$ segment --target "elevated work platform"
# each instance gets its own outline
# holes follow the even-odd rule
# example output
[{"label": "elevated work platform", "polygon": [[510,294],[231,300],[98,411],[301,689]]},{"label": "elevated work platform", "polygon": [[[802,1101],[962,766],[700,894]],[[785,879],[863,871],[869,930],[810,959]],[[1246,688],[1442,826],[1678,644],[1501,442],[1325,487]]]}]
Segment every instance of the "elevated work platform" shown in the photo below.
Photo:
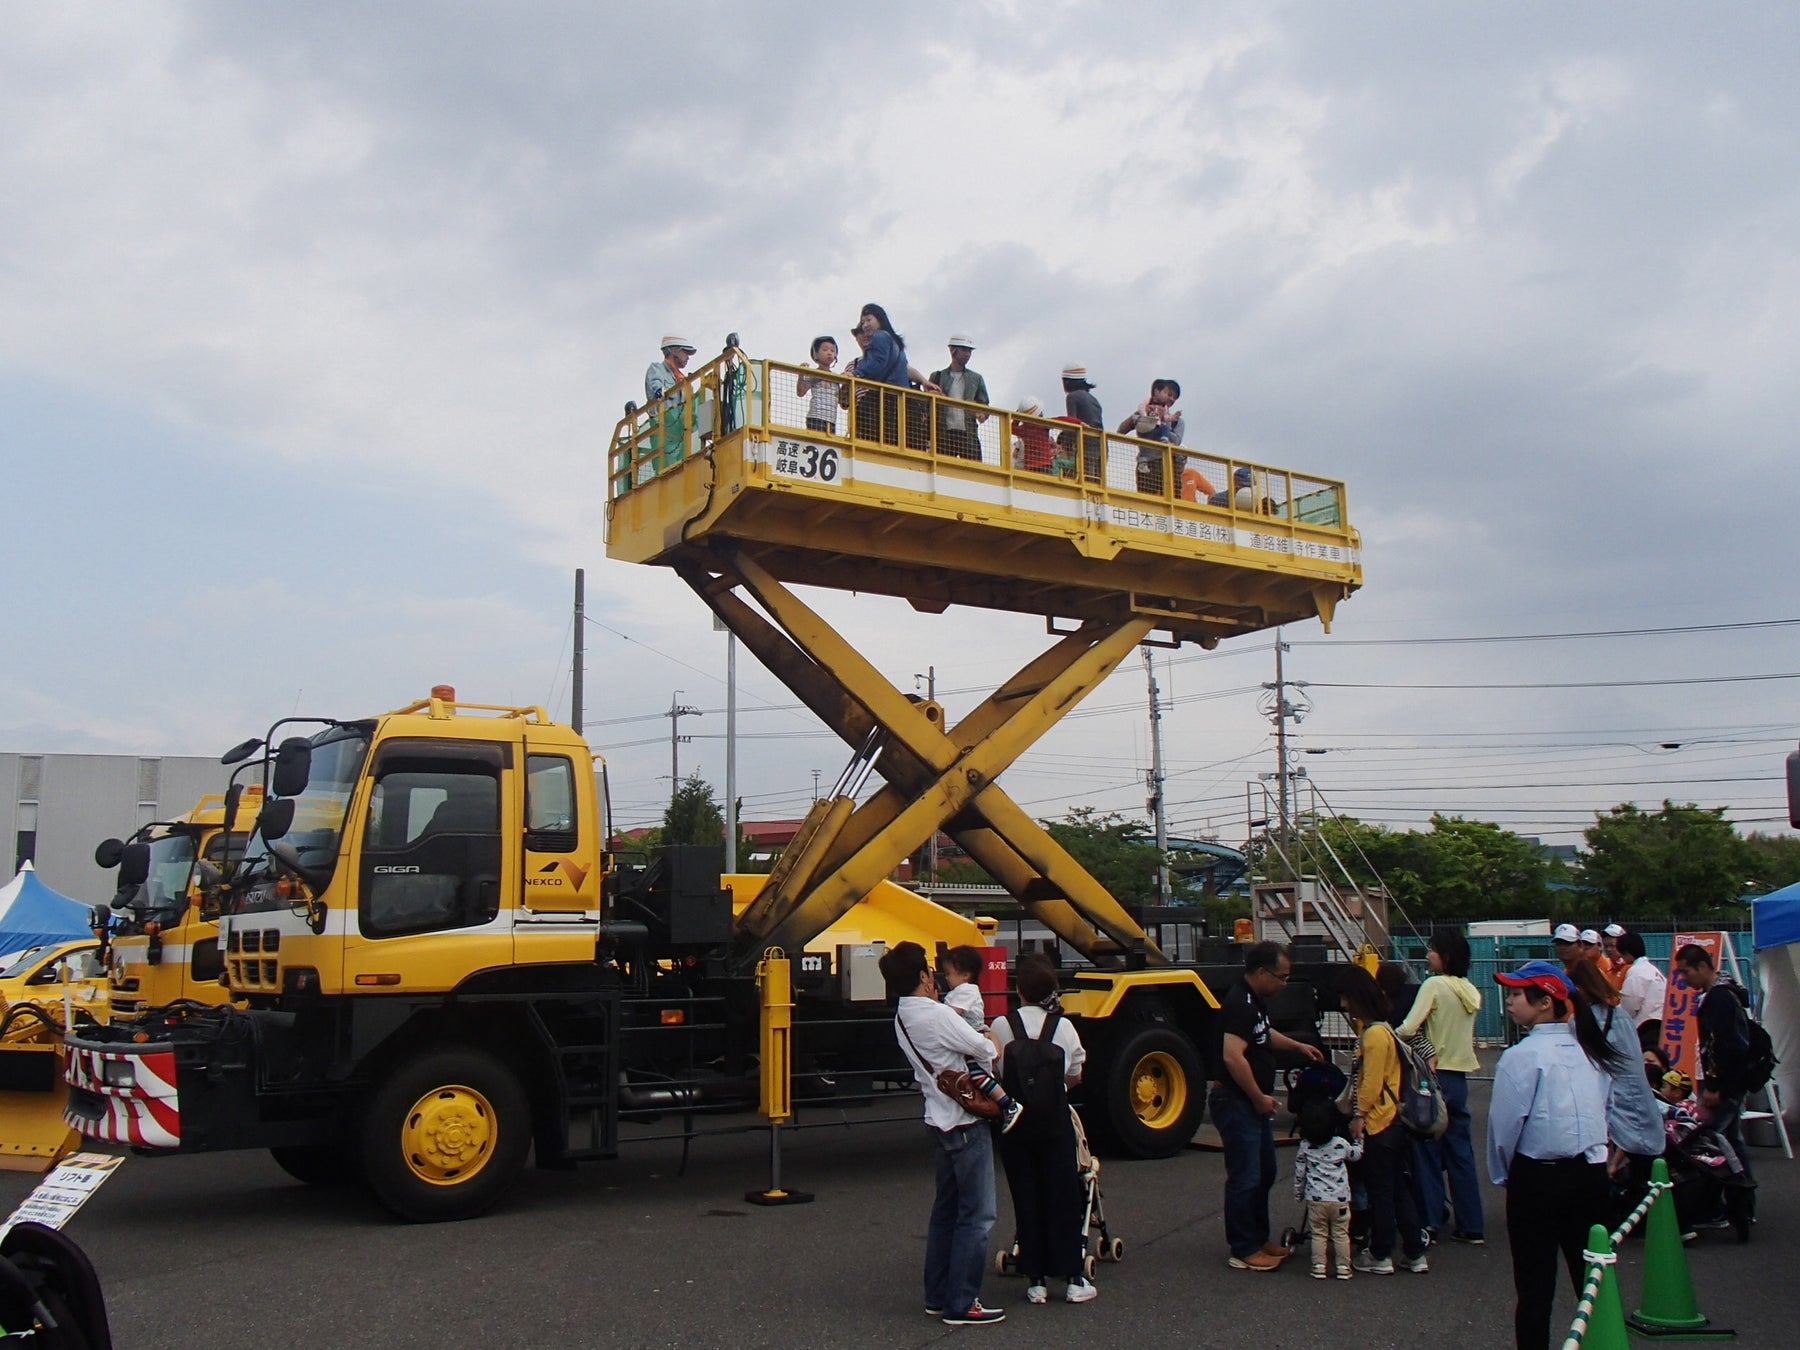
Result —
[{"label": "elevated work platform", "polygon": [[[1168,958],[1118,902],[995,782],[999,775],[1154,634],[1211,647],[1224,637],[1317,616],[1328,623],[1337,602],[1360,585],[1359,539],[1346,523],[1341,483],[834,376],[816,404],[795,389],[803,369],[728,352],[671,394],[621,422],[611,448],[607,553],[615,559],[673,567],[734,635],[854,751],[836,789],[816,806],[758,895],[736,918],[739,957],[749,962],[771,946],[798,951],[837,922],[937,830],[944,830],[1039,921],[1097,965],[1162,965]],[[1042,615],[1057,639],[952,728],[940,707],[903,694],[788,587],[793,583],[900,596],[927,613],[956,604]],[[871,796],[860,792],[871,771],[886,780]]]},{"label": "elevated work platform", "polygon": [[675,566],[699,561],[724,540],[778,581],[900,596],[927,613],[955,604],[1041,615],[1053,624],[1147,618],[1171,638],[1212,647],[1222,638],[1317,616],[1329,627],[1336,603],[1361,585],[1360,539],[1347,522],[1343,484],[1329,479],[842,377],[827,377],[832,429],[808,428],[810,397],[795,392],[805,368],[729,353],[698,371],[682,388],[619,423],[610,451],[607,553],[618,560]]}]

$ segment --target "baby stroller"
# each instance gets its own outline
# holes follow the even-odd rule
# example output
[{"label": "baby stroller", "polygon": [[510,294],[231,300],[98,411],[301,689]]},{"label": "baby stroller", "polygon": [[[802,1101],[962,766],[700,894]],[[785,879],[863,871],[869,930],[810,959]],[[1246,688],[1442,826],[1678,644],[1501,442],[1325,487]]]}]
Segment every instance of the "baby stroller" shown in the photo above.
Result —
[{"label": "baby stroller", "polygon": [[[1081,1274],[1088,1280],[1093,1280],[1099,1262],[1117,1262],[1122,1260],[1125,1248],[1124,1240],[1109,1236],[1104,1210],[1104,1199],[1099,1183],[1100,1163],[1091,1150],[1079,1113],[1070,1107],[1077,1147],[1077,1168],[1085,1203],[1082,1225],[1083,1256]],[[1011,1246],[995,1254],[995,1271],[1001,1275],[1021,1274],[1018,1264],[1019,1246],[1016,1235]]]},{"label": "baby stroller", "polygon": [[[1347,1134],[1349,1119],[1336,1104],[1348,1085],[1348,1079],[1344,1072],[1328,1061],[1312,1064],[1290,1076],[1288,1092],[1288,1108],[1295,1121],[1292,1132],[1297,1134],[1299,1114],[1311,1103],[1322,1100],[1330,1104],[1338,1118],[1337,1129]],[[1280,1242],[1292,1252],[1298,1252],[1310,1244],[1310,1233],[1303,1219],[1299,1227],[1289,1227],[1283,1231]]]},{"label": "baby stroller", "polygon": [[1754,1211],[1755,1183],[1746,1176],[1739,1159],[1723,1136],[1684,1113],[1666,1121],[1667,1144],[1664,1155],[1669,1170],[1678,1219],[1683,1233],[1692,1232],[1696,1226],[1717,1227],[1729,1225],[1743,1244],[1750,1240]]}]

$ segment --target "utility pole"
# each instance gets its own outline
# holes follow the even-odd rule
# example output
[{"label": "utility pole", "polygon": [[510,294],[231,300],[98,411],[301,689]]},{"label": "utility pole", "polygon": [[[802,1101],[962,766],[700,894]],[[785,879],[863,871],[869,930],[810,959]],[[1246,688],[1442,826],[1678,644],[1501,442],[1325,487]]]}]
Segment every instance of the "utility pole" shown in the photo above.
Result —
[{"label": "utility pole", "polygon": [[1277,627],[1275,644],[1276,676],[1275,680],[1278,765],[1278,816],[1283,862],[1283,880],[1292,878],[1289,866],[1291,840],[1289,835],[1290,813],[1287,749],[1287,720],[1289,710],[1286,697],[1283,657],[1287,647],[1282,638],[1282,630]]},{"label": "utility pole", "polygon": [[572,669],[570,725],[578,735],[583,731],[584,693],[584,644],[585,628],[584,605],[584,569],[577,568],[575,574],[575,589],[573,627],[573,665]]},{"label": "utility pole", "polygon": [[738,803],[736,787],[736,669],[737,647],[735,634],[728,634],[728,684],[726,750],[726,866],[728,872],[735,872],[737,867]]},{"label": "utility pole", "polygon": [[[938,830],[934,827],[930,834],[927,846],[927,877],[932,886],[936,884],[938,876]],[[935,702],[935,665],[929,665],[926,673],[927,691],[927,702]]]},{"label": "utility pole", "polygon": [[1275,631],[1275,681],[1262,686],[1267,693],[1261,708],[1275,725],[1278,765],[1276,774],[1278,807],[1276,825],[1279,851],[1282,857],[1282,880],[1293,880],[1292,860],[1293,856],[1291,778],[1305,776],[1303,772],[1296,773],[1289,769],[1288,721],[1301,722],[1312,707],[1303,694],[1290,697],[1290,690],[1304,690],[1302,682],[1289,682],[1285,679],[1284,654],[1289,648],[1282,638],[1282,630],[1278,627]]},{"label": "utility pole", "polygon": [[1159,904],[1170,904],[1171,892],[1162,752],[1159,693],[1154,670],[1152,649],[1148,645],[1140,647],[1147,675],[1152,757],[1152,765],[1147,778],[1150,793],[1147,806],[1153,816],[1158,857],[1158,890]]},{"label": "utility pole", "polygon": [[727,652],[727,706],[725,790],[725,872],[737,872],[737,843],[738,827],[736,781],[736,668],[737,646],[735,636],[715,613],[713,623],[714,631],[726,631],[728,635]]},{"label": "utility pole", "polygon": [[679,772],[678,749],[680,743],[691,741],[691,737],[679,735],[678,729],[680,717],[690,715],[701,715],[701,710],[696,707],[679,703],[680,689],[672,692],[672,700],[668,715],[671,720],[671,774],[672,782],[671,795],[672,801],[681,784]]}]

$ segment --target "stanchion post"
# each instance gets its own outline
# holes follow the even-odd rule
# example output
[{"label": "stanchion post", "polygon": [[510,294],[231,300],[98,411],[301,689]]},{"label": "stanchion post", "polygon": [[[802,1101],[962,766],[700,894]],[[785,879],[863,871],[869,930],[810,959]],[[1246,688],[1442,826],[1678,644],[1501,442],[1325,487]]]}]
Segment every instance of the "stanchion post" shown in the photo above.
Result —
[{"label": "stanchion post", "polygon": [[1736,1332],[1715,1326],[1698,1309],[1665,1160],[1657,1159],[1652,1166],[1652,1184],[1660,1188],[1646,1218],[1643,1292],[1641,1306],[1627,1319],[1632,1330],[1653,1338],[1684,1339],[1731,1339]]},{"label": "stanchion post", "polygon": [[770,1180],[766,1189],[745,1192],[746,1202],[768,1206],[811,1203],[813,1193],[784,1189],[781,1180],[781,1127],[792,1115],[791,1093],[792,1009],[791,964],[781,949],[771,947],[757,966],[757,979],[761,996],[760,1062],[761,1113],[770,1121]]}]

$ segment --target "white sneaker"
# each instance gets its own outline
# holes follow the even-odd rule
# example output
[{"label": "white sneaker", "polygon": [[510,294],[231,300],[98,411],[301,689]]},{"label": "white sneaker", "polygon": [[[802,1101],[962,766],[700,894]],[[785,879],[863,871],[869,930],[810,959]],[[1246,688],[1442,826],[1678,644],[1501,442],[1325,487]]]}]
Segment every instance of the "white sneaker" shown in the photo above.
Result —
[{"label": "white sneaker", "polygon": [[1391,1276],[1396,1272],[1392,1258],[1375,1259],[1366,1252],[1358,1254],[1353,1261],[1353,1270],[1374,1275]]},{"label": "white sneaker", "polygon": [[1041,1283],[1033,1283],[1027,1287],[1025,1296],[1028,1303],[1042,1305],[1047,1303],[1048,1292],[1046,1286]]},{"label": "white sneaker", "polygon": [[1420,1274],[1429,1273],[1430,1268],[1427,1255],[1422,1254],[1415,1258],[1403,1258],[1401,1263],[1408,1272]]},{"label": "white sneaker", "polygon": [[1096,1298],[1098,1291],[1096,1286],[1084,1278],[1078,1278],[1069,1281],[1065,1293],[1065,1301],[1074,1304],[1087,1302]]}]

